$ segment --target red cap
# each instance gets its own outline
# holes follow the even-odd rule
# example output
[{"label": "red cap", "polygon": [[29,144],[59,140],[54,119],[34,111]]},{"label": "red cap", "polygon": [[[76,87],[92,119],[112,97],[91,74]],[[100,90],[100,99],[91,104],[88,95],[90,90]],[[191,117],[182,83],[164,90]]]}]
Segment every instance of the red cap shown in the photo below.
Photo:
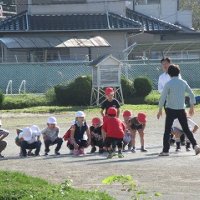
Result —
[{"label": "red cap", "polygon": [[105,90],[105,94],[107,95],[111,95],[109,94],[114,93],[114,89],[111,87],[107,87]]},{"label": "red cap", "polygon": [[116,116],[117,114],[117,109],[114,107],[110,107],[109,109],[108,107],[107,113],[108,115],[112,115]]},{"label": "red cap", "polygon": [[97,117],[96,117],[92,119],[92,123],[93,125],[100,124],[101,124],[101,119]]},{"label": "red cap", "polygon": [[132,116],[132,112],[127,110],[126,109],[123,113],[123,117],[131,117]]},{"label": "red cap", "polygon": [[146,115],[143,113],[138,113],[137,117],[139,122],[144,123],[146,123]]}]

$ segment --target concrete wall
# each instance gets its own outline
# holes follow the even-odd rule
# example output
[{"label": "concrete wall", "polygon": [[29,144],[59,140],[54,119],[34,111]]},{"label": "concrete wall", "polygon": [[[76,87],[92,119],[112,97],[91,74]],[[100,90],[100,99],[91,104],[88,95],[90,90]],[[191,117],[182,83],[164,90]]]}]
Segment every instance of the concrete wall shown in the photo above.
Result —
[{"label": "concrete wall", "polygon": [[16,0],[16,6],[17,4],[16,8],[16,12],[19,13],[23,12],[24,11],[28,10],[28,0]]},{"label": "concrete wall", "polygon": [[91,0],[88,0],[88,3],[86,4],[68,4],[48,5],[30,5],[28,10],[30,14],[61,14],[80,13],[105,13],[106,11],[113,12],[117,14],[125,16],[125,14],[126,2],[122,1],[116,2],[109,2],[102,3],[102,0],[98,3],[99,0],[98,0],[94,3],[91,3]]},{"label": "concrete wall", "polygon": [[[79,37],[88,37],[88,35],[93,36],[100,36],[107,40],[111,46],[112,47],[107,47],[91,48],[92,59],[96,59],[99,56],[107,54],[111,54],[117,58],[120,59],[123,57],[122,52],[126,47],[127,49],[126,38],[126,33],[124,32],[120,32],[102,31],[104,32],[99,31],[101,32],[86,33],[82,33],[76,34],[78,38]],[[87,55],[88,53],[88,49],[86,48],[71,48],[70,51],[70,55]],[[73,37],[75,35],[72,33],[68,35]]]},{"label": "concrete wall", "polygon": [[[92,37],[93,36],[100,36],[107,40],[111,46],[112,47],[92,47],[91,50],[92,60],[95,59],[100,56],[107,54],[112,54],[116,57],[120,59],[123,57],[122,52],[127,46],[126,38],[126,34],[127,33],[118,31],[118,32],[107,31],[104,31],[100,32],[83,32],[65,33],[61,33],[58,35],[64,35],[69,37],[88,38],[88,36]],[[65,50],[61,48],[60,53],[63,59],[78,60],[88,60],[88,56],[89,52],[88,48],[70,48],[66,50]],[[29,50],[24,49],[22,50],[13,50],[11,51],[6,48],[5,47],[4,54],[7,59],[4,61],[11,62],[16,62],[16,58],[15,55],[19,56],[18,61],[21,62],[25,62],[29,61],[27,59],[29,55]],[[54,33],[55,34],[45,33],[41,34],[35,33],[34,36],[42,37],[41,36],[42,34],[43,38],[46,35],[54,37],[55,35],[55,38],[58,34]],[[32,49],[32,51],[38,51],[40,56],[43,57],[45,49]],[[38,61],[42,61],[42,57],[41,59]],[[9,36],[12,37],[12,35]],[[24,35],[19,35],[22,36]]]},{"label": "concrete wall", "polygon": [[135,5],[135,10],[146,15],[151,16],[173,23],[179,22],[179,23],[184,25],[188,27],[192,27],[192,11],[190,10],[183,10],[185,11],[178,10],[177,5],[177,0],[161,0],[161,4],[140,5]]}]

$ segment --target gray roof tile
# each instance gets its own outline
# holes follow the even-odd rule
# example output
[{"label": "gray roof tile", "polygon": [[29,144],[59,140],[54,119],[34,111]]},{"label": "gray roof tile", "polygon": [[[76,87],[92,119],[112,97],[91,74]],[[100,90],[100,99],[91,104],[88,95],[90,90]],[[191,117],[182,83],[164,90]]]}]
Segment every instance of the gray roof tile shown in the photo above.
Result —
[{"label": "gray roof tile", "polygon": [[79,14],[57,15],[29,15],[25,12],[18,15],[5,20],[0,23],[0,31],[27,31],[75,31],[108,30],[126,30],[137,31],[135,32],[141,31],[142,27],[140,23],[128,18],[120,16],[116,14],[112,13],[86,14]]},{"label": "gray roof tile", "polygon": [[139,22],[143,25],[145,33],[146,32],[150,32],[154,33],[159,32],[173,31],[177,31],[181,30],[181,27],[171,23],[158,19],[154,17],[150,17],[146,15],[140,13],[132,10],[131,9],[127,9],[126,12],[127,17],[134,20]]}]

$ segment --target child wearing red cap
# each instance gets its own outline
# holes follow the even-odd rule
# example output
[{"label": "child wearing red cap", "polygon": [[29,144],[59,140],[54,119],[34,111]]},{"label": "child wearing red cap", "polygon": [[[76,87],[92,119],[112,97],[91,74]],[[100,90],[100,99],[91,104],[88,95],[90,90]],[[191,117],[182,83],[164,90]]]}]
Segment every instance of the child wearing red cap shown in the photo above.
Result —
[{"label": "child wearing red cap", "polygon": [[92,148],[91,149],[91,153],[94,153],[96,150],[96,146],[100,147],[99,148],[99,154],[102,154],[104,152],[103,147],[104,146],[103,143],[103,137],[101,129],[102,129],[101,120],[100,118],[96,117],[92,119],[92,126],[90,126],[91,143]]},{"label": "child wearing red cap", "polygon": [[125,127],[125,126],[122,121],[118,118],[117,117],[117,109],[113,107],[109,107],[107,111],[108,118],[107,118],[102,127],[102,130],[105,136],[105,139],[104,144],[108,151],[108,159],[113,157],[114,155],[113,148],[112,150],[112,145],[116,145],[118,148],[118,157],[120,158],[124,157],[122,154],[122,143],[124,135]]},{"label": "child wearing red cap", "polygon": [[113,107],[115,107],[117,110],[117,117],[119,117],[120,110],[119,112],[120,105],[117,99],[114,98],[114,89],[111,87],[107,87],[105,90],[106,100],[102,103],[101,108],[101,114],[103,118],[107,115],[108,108]]},{"label": "child wearing red cap", "polygon": [[126,127],[123,140],[123,151],[125,151],[125,148],[128,144],[128,150],[131,150],[131,146],[133,146],[131,144],[132,136],[129,125],[129,122],[132,117],[132,112],[128,110],[126,110],[123,112],[123,116],[125,127]]},{"label": "child wearing red cap", "polygon": [[147,152],[147,151],[144,147],[144,131],[146,124],[146,115],[143,113],[138,113],[137,117],[134,117],[130,119],[129,124],[130,129],[132,134],[132,139],[131,144],[132,142],[132,150],[130,150],[134,153],[136,152],[135,147],[135,140],[137,130],[140,136],[141,150],[143,152]]}]

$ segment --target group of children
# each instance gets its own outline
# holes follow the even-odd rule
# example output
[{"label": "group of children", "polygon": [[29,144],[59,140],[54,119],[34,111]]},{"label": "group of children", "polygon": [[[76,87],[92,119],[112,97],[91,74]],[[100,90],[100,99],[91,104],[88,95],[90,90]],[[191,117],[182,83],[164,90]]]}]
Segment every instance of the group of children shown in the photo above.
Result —
[{"label": "group of children", "polygon": [[[119,120],[120,112],[120,104],[114,97],[114,88],[106,88],[105,93],[106,99],[101,106],[101,111],[102,119],[98,117],[94,117],[91,122],[91,127],[86,122],[86,117],[83,111],[76,112],[74,121],[63,137],[59,137],[59,128],[57,125],[57,121],[55,117],[49,117],[47,121],[47,127],[40,131],[39,127],[35,125],[21,129],[17,129],[17,136],[15,142],[20,148],[20,156],[23,157],[34,155],[35,156],[39,155],[42,144],[40,138],[42,135],[45,147],[45,150],[44,154],[47,156],[50,150],[50,146],[56,145],[54,155],[60,155],[60,149],[64,139],[67,143],[67,148],[69,148],[71,154],[78,156],[85,154],[84,149],[91,145],[91,149],[90,153],[94,153],[99,147],[99,155],[105,152],[109,152],[107,158],[111,158],[116,155],[116,150],[119,158],[123,158],[123,151],[127,150],[135,153],[136,151],[135,145],[136,135],[138,133],[140,137],[141,149],[140,147],[141,152],[147,152],[144,145],[144,132],[147,120],[146,114],[141,112],[134,116],[130,110],[126,110],[122,113],[123,121]],[[176,150],[180,151],[180,135],[184,134],[181,130],[178,122],[174,121],[172,132],[176,140],[177,147]],[[2,158],[1,152],[6,146],[3,140],[8,134],[8,132],[2,129],[0,131],[0,155]],[[196,132],[199,126],[190,119],[189,119],[192,131]],[[190,151],[190,144],[187,139],[186,146],[186,150]],[[32,153],[33,148],[36,152]],[[4,148],[1,147],[4,143]]]}]

